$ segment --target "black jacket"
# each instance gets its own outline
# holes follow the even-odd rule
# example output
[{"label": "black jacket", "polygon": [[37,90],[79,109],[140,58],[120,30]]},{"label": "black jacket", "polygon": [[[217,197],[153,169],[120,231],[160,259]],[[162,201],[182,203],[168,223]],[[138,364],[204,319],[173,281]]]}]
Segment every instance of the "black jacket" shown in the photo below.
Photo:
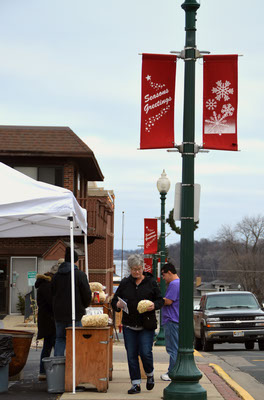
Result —
[{"label": "black jacket", "polygon": [[126,301],[128,306],[129,314],[123,312],[122,321],[123,326],[142,327],[143,314],[139,314],[137,310],[137,306],[140,300],[151,300],[155,304],[155,309],[149,313],[154,313],[163,306],[163,299],[159,288],[156,281],[150,273],[144,273],[145,277],[141,283],[137,286],[134,278],[130,275],[129,277],[122,279],[121,283],[116,291],[111,303],[113,309],[118,312],[121,311],[116,306],[119,297]]},{"label": "black jacket", "polygon": [[[58,272],[54,276],[52,283],[53,305],[54,316],[56,321],[61,322],[68,322],[68,323],[72,321],[71,286],[71,262],[65,262],[60,265]],[[89,306],[91,301],[91,292],[89,284],[87,278],[86,274],[78,269],[76,265],[74,266],[75,282],[75,320],[80,321],[82,317],[85,313],[85,308]]]},{"label": "black jacket", "polygon": [[48,336],[55,336],[56,332],[54,318],[53,314],[52,301],[51,283],[53,274],[47,273],[43,275],[38,274],[36,277],[37,279],[35,283],[35,288],[37,288],[37,294],[38,316],[38,330],[37,339],[41,339]]}]

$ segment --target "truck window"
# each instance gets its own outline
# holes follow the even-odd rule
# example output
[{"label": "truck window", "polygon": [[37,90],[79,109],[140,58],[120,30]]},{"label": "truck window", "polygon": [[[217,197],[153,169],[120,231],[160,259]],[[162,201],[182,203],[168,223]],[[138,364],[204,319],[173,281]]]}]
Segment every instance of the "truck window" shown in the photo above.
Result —
[{"label": "truck window", "polygon": [[229,308],[243,308],[256,309],[260,308],[255,298],[252,294],[241,294],[237,293],[239,294],[225,294],[227,295],[222,294],[221,296],[217,295],[208,296],[207,299],[206,305],[206,309]]}]

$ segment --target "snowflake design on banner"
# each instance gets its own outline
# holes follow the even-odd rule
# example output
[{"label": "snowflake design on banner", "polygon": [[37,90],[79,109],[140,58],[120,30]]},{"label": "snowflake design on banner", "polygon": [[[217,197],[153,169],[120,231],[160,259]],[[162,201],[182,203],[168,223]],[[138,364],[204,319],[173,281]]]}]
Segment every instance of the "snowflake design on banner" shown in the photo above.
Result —
[{"label": "snowflake design on banner", "polygon": [[148,118],[145,122],[145,131],[149,133],[150,132],[152,127],[154,126],[156,121],[157,121],[161,118],[169,111],[170,107],[170,105],[168,105],[162,109],[159,113],[153,116]]},{"label": "snowflake design on banner", "polygon": [[222,97],[224,100],[225,101],[229,100],[230,98],[229,94],[233,94],[234,90],[235,89],[228,87],[232,84],[230,82],[226,80],[223,84],[222,81],[223,80],[220,80],[216,82],[216,87],[213,87],[212,89],[212,93],[216,93],[217,94],[215,98],[219,101],[220,101]]},{"label": "snowflake design on banner", "polygon": [[217,114],[214,110],[213,112],[213,116],[211,116],[209,120],[205,120],[207,123],[211,125],[208,131],[208,133],[216,133],[221,135],[226,126],[226,121],[221,114]]},{"label": "snowflake design on banner", "polygon": [[208,99],[206,102],[206,108],[210,109],[208,110],[213,110],[217,107],[217,103],[216,100],[212,99]]},{"label": "snowflake design on banner", "polygon": [[[158,120],[164,116],[169,110],[170,109],[170,105],[168,103],[160,112],[153,116],[148,118],[149,119],[145,120],[145,131],[149,133],[150,133],[152,128]],[[146,78],[151,88],[157,91],[164,89],[167,86],[164,84],[160,83],[156,83],[152,82],[151,77],[150,75],[147,75]]]},{"label": "snowflake design on banner", "polygon": [[222,108],[221,113],[226,115],[227,116],[232,116],[235,110],[233,106],[230,104],[224,104]]},{"label": "snowflake design on banner", "polygon": [[229,128],[228,117],[230,117],[234,114],[235,110],[231,103],[227,103],[229,99],[230,102],[230,96],[234,94],[234,90],[231,86],[230,81],[226,80],[218,80],[211,86],[211,92],[216,96],[213,98],[208,98],[205,103],[205,107],[208,111],[212,111],[211,116],[207,111],[206,117],[209,119],[205,119],[205,133],[211,133],[220,135],[226,133],[231,133]]},{"label": "snowflake design on banner", "polygon": [[213,112],[213,116],[211,116],[209,120],[205,120],[210,126],[208,133],[215,133],[221,135],[226,127],[227,121],[225,118],[229,116],[232,116],[235,110],[233,106],[230,104],[224,104],[221,110],[221,114],[217,114],[214,110]]}]

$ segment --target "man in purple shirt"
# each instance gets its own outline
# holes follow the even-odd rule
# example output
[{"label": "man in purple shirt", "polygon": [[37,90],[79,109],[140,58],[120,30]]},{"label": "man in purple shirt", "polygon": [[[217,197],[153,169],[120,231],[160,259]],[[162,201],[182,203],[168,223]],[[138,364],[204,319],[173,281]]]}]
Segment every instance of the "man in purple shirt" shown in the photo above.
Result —
[{"label": "man in purple shirt", "polygon": [[165,342],[166,350],[170,357],[168,372],[161,375],[161,379],[167,381],[171,381],[169,374],[175,366],[177,358],[179,337],[179,307],[180,285],[180,280],[177,274],[177,272],[173,264],[169,263],[165,263],[161,269],[161,273],[167,285],[168,285],[164,299],[164,305],[162,309],[162,324],[164,328],[165,336]]}]

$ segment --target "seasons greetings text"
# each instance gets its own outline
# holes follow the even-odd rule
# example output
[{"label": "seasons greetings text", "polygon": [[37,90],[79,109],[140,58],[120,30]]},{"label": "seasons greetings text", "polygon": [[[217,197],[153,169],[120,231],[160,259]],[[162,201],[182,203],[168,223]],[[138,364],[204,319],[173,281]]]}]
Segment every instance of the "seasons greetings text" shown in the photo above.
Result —
[{"label": "seasons greetings text", "polygon": [[148,102],[156,99],[160,97],[169,93],[169,91],[170,90],[166,89],[164,90],[152,95],[147,94],[144,96],[145,102],[145,103],[148,103],[148,104],[145,105],[144,108],[145,113],[147,114],[149,110],[155,109],[155,108],[163,105],[167,105],[168,103],[172,101],[172,99],[170,96],[163,99],[158,100],[156,103],[150,104],[149,103]]}]

